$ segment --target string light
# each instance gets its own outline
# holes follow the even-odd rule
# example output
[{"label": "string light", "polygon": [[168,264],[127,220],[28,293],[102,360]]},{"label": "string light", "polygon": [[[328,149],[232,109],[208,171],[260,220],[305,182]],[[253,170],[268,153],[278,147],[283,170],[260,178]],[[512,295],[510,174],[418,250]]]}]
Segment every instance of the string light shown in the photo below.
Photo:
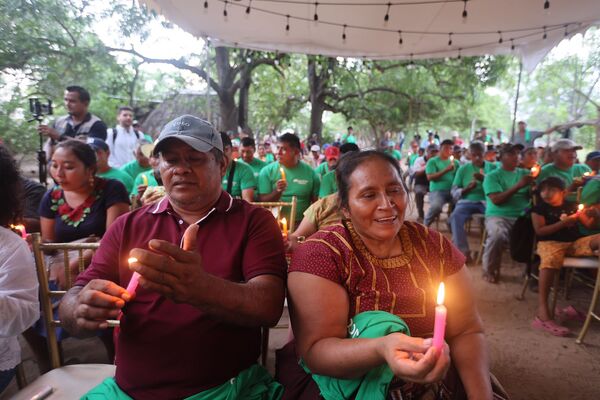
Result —
[{"label": "string light", "polygon": [[464,5],[462,14],[463,22],[467,18],[468,14],[467,9],[467,1],[469,0],[464,0]]},{"label": "string light", "polygon": [[502,32],[500,31],[498,31],[499,37],[498,43],[500,44],[504,43],[503,42]]},{"label": "string light", "polygon": [[398,32],[399,36],[399,40],[398,42],[401,47],[403,44],[402,32],[400,29]]},{"label": "string light", "polygon": [[548,10],[550,8],[550,4],[549,0],[546,0],[544,3],[544,10]]},{"label": "string light", "polygon": [[515,49],[514,41],[513,38],[510,39],[511,43],[511,51],[514,51]]},{"label": "string light", "polygon": [[412,53],[410,53],[410,61],[409,65],[414,65],[414,61],[413,58],[414,54]]},{"label": "string light", "polygon": [[546,26],[544,26],[543,29],[544,29],[543,38],[544,40],[547,39],[547,35]]},{"label": "string light", "polygon": [[227,7],[228,1],[226,0],[224,2],[223,16],[226,18],[228,15],[227,11]]},{"label": "string light", "polygon": [[458,57],[456,57],[460,60],[462,56],[461,57],[461,52],[462,48],[459,48],[458,51]]},{"label": "string light", "polygon": [[314,18],[313,16],[314,21],[318,21],[319,19],[318,15],[317,10],[319,3],[317,2],[315,2],[315,7]]},{"label": "string light", "polygon": [[250,0],[248,5],[246,9],[246,14],[250,14],[251,10],[252,0]]},{"label": "string light", "polygon": [[387,4],[387,8],[386,13],[384,17],[384,21],[386,24],[389,20],[389,12],[391,7],[391,3],[388,2]]},{"label": "string light", "polygon": [[569,33],[568,32],[568,24],[565,24],[564,27],[565,29],[564,36],[567,37]]},{"label": "string light", "polygon": [[287,15],[286,16],[286,26],[285,28],[287,34],[290,30],[289,18],[290,18],[289,14]]},{"label": "string light", "polygon": [[207,9],[208,7],[208,1],[206,0],[204,2],[204,8]]},{"label": "string light", "polygon": [[454,33],[450,32],[449,35],[448,47],[449,46],[453,45],[452,44],[452,34]]},{"label": "string light", "polygon": [[342,39],[345,43],[346,39],[346,26],[348,25],[344,24],[343,27]]}]

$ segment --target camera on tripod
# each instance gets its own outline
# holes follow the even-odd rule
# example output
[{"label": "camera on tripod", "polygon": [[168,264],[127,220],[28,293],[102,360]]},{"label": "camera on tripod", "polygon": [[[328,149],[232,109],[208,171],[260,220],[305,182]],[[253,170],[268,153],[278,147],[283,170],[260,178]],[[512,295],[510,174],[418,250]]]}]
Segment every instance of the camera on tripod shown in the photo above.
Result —
[{"label": "camera on tripod", "polygon": [[30,111],[33,118],[29,121],[35,121],[41,122],[44,116],[49,115],[53,115],[53,111],[52,102],[50,99],[47,99],[47,103],[43,103],[37,98],[29,98]]}]

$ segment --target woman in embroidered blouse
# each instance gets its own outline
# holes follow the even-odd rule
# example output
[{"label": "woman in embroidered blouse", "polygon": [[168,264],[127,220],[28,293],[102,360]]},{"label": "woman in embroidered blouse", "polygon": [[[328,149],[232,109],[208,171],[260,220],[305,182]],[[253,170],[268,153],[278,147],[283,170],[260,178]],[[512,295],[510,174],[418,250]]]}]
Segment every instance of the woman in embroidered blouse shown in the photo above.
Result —
[{"label": "woman in embroidered blouse", "polygon": [[95,154],[89,145],[78,140],[72,139],[58,144],[50,162],[50,174],[57,184],[45,194],[40,205],[40,214],[42,239],[47,242],[69,242],[91,236],[101,237],[115,219],[129,210],[129,200],[127,192],[122,184],[115,180],[96,177],[96,161]]},{"label": "woman in embroidered blouse", "polygon": [[[323,229],[312,236],[294,252],[289,272],[288,285],[291,321],[295,338],[296,353],[314,374],[353,380],[386,363],[395,375],[389,390],[396,384],[399,389],[418,386],[409,382],[428,384],[439,382],[450,366],[450,355],[468,397],[481,399],[492,398],[488,359],[481,321],[475,306],[474,295],[464,263],[464,256],[442,235],[419,224],[403,221],[408,199],[397,162],[384,153],[368,151],[344,155],[337,169],[340,207],[344,217],[343,222]],[[349,320],[359,313],[375,310],[383,311],[400,316],[410,328],[411,337],[395,332],[376,339],[346,339]],[[292,363],[285,363],[286,354],[295,354],[289,348],[293,342],[278,354],[278,378],[286,387],[287,398],[319,398],[314,382],[302,378],[306,389],[304,394],[292,394],[297,387],[299,376]],[[422,339],[433,333],[435,299],[438,285],[443,280],[446,286],[446,304],[448,311],[445,348],[440,351],[431,346],[431,340]],[[459,398],[460,389],[455,389],[454,398]]]}]

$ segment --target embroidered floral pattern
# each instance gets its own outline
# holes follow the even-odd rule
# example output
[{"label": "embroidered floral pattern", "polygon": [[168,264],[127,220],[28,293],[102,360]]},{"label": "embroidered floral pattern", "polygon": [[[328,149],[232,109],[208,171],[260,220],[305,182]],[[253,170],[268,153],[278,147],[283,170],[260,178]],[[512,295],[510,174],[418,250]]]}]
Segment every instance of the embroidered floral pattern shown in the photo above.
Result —
[{"label": "embroidered floral pattern", "polygon": [[53,188],[50,195],[51,199],[51,210],[57,212],[64,223],[70,226],[77,227],[83,222],[91,210],[93,203],[101,197],[106,184],[106,180],[96,177],[94,191],[86,198],[84,202],[74,209],[65,201],[63,189],[58,185]]}]

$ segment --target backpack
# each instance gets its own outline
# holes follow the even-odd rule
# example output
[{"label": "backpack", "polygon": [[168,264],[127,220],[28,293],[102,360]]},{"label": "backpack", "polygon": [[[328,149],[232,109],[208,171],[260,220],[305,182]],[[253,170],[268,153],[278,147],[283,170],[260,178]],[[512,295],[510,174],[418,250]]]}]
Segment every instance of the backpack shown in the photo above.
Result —
[{"label": "backpack", "polygon": [[515,262],[528,263],[532,260],[533,249],[535,242],[535,231],[532,222],[530,212],[517,218],[511,230],[509,242],[511,259],[512,258]]},{"label": "backpack", "polygon": [[[118,132],[117,127],[116,125],[113,129],[112,127],[113,137],[113,146],[115,145]],[[141,132],[133,130],[139,140],[143,139],[143,134],[142,136]]]}]

